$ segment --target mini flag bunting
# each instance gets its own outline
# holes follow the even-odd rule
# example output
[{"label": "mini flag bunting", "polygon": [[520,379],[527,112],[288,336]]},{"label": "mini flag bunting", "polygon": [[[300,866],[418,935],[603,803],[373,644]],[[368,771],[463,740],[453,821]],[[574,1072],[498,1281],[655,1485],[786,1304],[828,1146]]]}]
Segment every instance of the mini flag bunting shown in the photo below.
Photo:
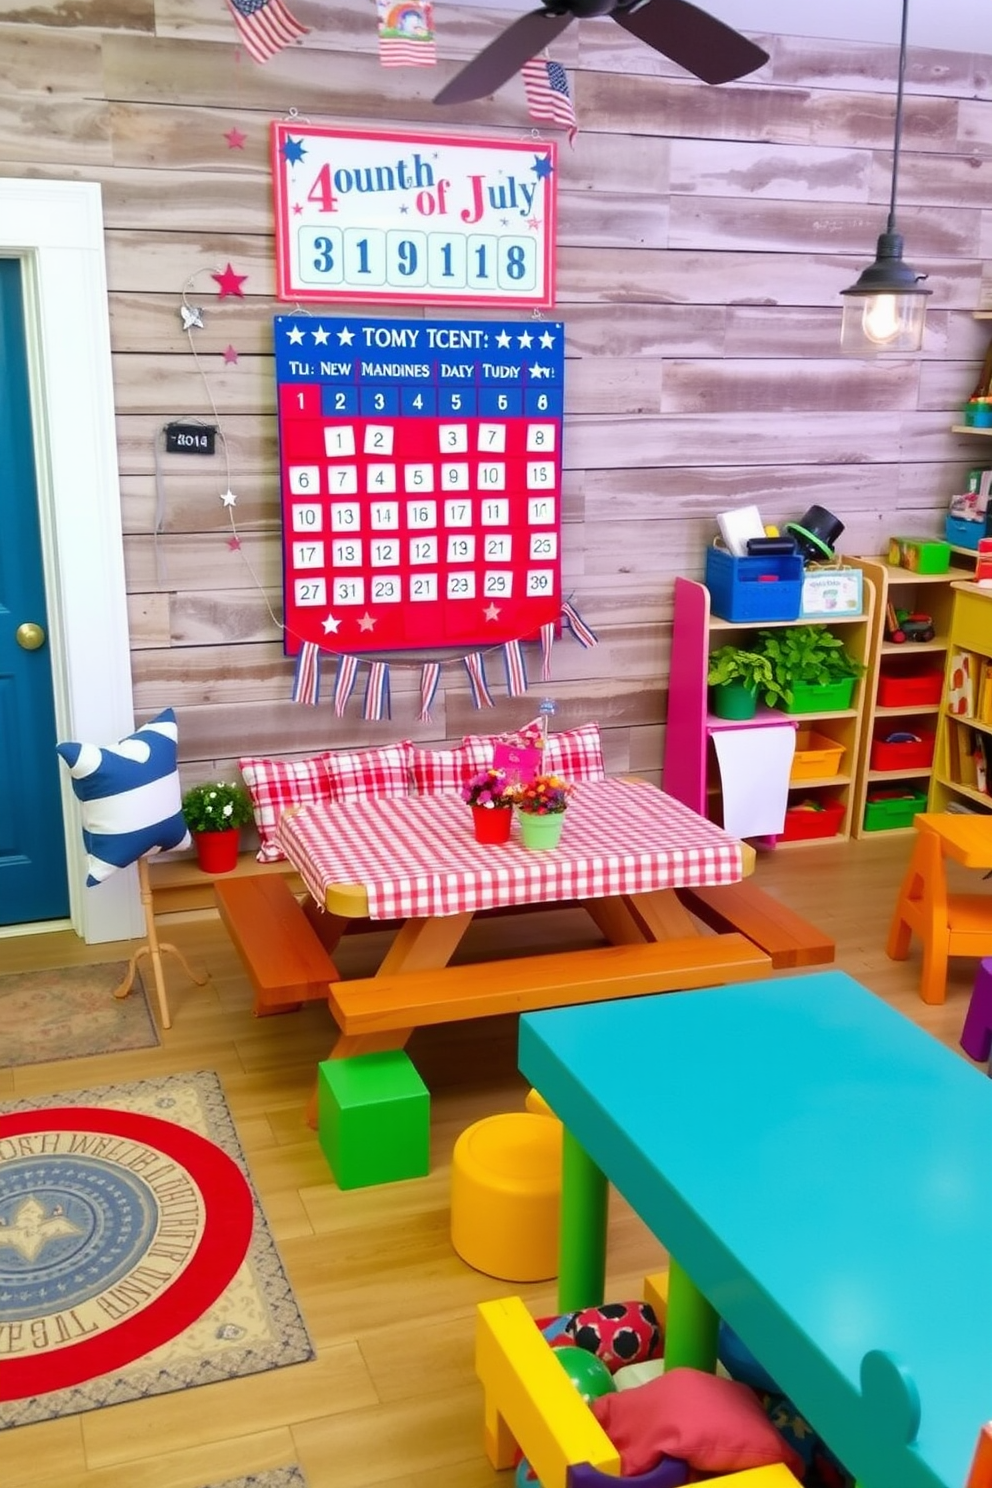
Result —
[{"label": "mini flag bunting", "polygon": [[334,688],[334,704],[336,717],[342,717],[354,687],[357,673],[358,661],[356,657],[342,654],[339,659]]},{"label": "mini flag bunting", "polygon": [[309,28],[301,24],[279,0],[227,0],[238,31],[246,49],[256,63],[263,63],[299,37],[308,34]]},{"label": "mini flag bunting", "polygon": [[578,127],[569,88],[567,75],[561,64],[551,60],[546,51],[524,63],[522,72],[529,116],[536,121],[556,123],[566,130],[569,144],[573,146]]},{"label": "mini flag bunting", "polygon": [[519,640],[512,640],[505,642],[503,648],[508,694],[511,698],[525,695],[528,690],[528,681],[525,661]]},{"label": "mini flag bunting", "polygon": [[547,622],[542,625],[540,630],[542,663],[541,681],[551,681],[551,656],[556,627],[554,622]]},{"label": "mini flag bunting", "polygon": [[564,601],[562,607],[562,618],[566,621],[573,636],[584,648],[588,649],[598,645],[598,636],[581,618],[569,601]]},{"label": "mini flag bunting", "polygon": [[465,656],[464,662],[469,678],[473,704],[476,709],[495,706],[487,685],[483,658],[481,653],[476,652]]},{"label": "mini flag bunting", "polygon": [[427,66],[436,64],[436,47],[432,4],[427,0],[377,0],[379,51],[379,58],[381,66]]},{"label": "mini flag bunting", "polygon": [[432,718],[431,710],[437,693],[441,672],[441,664],[435,661],[424,663],[421,675],[421,708],[418,721],[431,722]]},{"label": "mini flag bunting", "polygon": [[315,642],[304,641],[297,659],[292,694],[292,701],[303,704],[316,705],[319,700],[320,683],[319,662],[319,647]]},{"label": "mini flag bunting", "polygon": [[389,687],[389,665],[381,660],[369,663],[369,675],[366,687],[363,711],[363,718],[367,721],[376,721],[391,717]]}]

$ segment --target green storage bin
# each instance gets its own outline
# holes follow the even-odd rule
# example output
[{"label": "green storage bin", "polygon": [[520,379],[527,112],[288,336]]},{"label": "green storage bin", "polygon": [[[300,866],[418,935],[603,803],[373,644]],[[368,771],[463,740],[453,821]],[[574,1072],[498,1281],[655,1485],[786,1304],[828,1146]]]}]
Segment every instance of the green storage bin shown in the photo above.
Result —
[{"label": "green storage bin", "polygon": [[867,801],[865,809],[864,831],[888,830],[911,827],[914,816],[927,809],[927,791],[912,791],[904,793],[890,792],[878,793]]},{"label": "green storage bin", "polygon": [[783,711],[792,714],[817,713],[845,710],[851,707],[856,677],[845,677],[826,685],[797,684],[792,688],[793,698],[791,703],[783,706]]}]

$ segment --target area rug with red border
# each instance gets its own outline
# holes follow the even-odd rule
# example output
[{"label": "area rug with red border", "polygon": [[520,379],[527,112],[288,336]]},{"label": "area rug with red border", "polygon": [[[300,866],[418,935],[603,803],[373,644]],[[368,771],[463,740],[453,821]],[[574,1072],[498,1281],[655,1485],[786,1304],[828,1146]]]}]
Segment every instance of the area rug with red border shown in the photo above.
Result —
[{"label": "area rug with red border", "polygon": [[218,1076],[198,1072],[0,1104],[0,1429],[307,1361],[314,1350],[253,1187]]}]

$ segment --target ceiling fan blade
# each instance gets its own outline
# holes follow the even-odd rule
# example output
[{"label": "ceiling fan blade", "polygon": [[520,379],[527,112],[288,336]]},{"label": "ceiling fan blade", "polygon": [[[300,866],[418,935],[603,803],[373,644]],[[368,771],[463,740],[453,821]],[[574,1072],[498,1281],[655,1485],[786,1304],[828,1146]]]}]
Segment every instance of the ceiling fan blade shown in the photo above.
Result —
[{"label": "ceiling fan blade", "polygon": [[434,98],[434,104],[466,103],[491,95],[518,73],[524,64],[550,44],[573,21],[572,13],[556,14],[541,10],[521,16],[458,73]]},{"label": "ceiling fan blade", "polygon": [[706,83],[718,84],[734,80],[753,72],[769,59],[766,52],[720,20],[685,0],[648,0],[636,9],[615,9],[612,18],[626,30]]}]

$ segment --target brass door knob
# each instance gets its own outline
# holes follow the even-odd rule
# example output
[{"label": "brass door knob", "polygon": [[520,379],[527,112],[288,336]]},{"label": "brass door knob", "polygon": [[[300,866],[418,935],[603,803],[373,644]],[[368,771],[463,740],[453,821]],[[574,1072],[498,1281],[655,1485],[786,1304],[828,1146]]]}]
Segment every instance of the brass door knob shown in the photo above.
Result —
[{"label": "brass door knob", "polygon": [[45,644],[46,638],[46,633],[42,626],[33,622],[25,622],[18,627],[15,633],[15,639],[20,647],[29,651],[37,650]]}]

